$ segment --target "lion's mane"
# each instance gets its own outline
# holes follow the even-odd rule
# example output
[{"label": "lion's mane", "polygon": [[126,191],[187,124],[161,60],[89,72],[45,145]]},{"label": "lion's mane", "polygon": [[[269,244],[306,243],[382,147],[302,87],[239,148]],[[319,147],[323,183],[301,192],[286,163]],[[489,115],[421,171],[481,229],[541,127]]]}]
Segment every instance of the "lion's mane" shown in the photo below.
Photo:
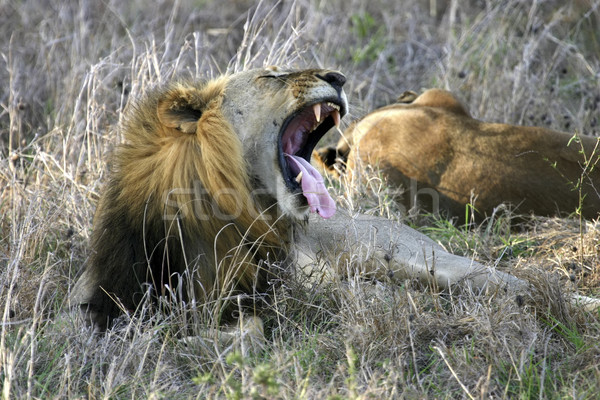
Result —
[{"label": "lion's mane", "polygon": [[[239,139],[230,125],[222,116],[222,96],[227,77],[205,83],[180,82],[153,90],[133,105],[122,125],[125,143],[116,148],[111,174],[95,216],[91,245],[94,250],[89,263],[103,266],[102,272],[87,278],[112,289],[105,298],[90,299],[98,315],[116,316],[119,312],[116,299],[127,309],[134,309],[144,292],[132,293],[132,288],[143,287],[146,281],[162,294],[192,280],[193,292],[205,301],[227,294],[236,289],[251,291],[256,282],[264,282],[265,268],[259,260],[278,260],[284,252],[289,222],[283,223],[274,204],[261,204],[260,197],[254,193]],[[122,274],[133,265],[134,274]],[[192,257],[204,257],[202,263]],[[179,290],[184,298],[189,292]]]}]

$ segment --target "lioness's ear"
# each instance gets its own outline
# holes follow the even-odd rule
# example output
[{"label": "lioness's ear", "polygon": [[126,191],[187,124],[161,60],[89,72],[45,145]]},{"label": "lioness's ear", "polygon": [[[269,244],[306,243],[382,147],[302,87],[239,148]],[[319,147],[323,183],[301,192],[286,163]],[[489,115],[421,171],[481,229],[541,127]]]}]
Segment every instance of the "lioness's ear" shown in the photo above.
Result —
[{"label": "lioness's ear", "polygon": [[396,102],[398,103],[409,104],[413,102],[418,96],[419,95],[415,92],[409,90],[404,92],[399,96],[397,97]]},{"label": "lioness's ear", "polygon": [[195,133],[197,128],[198,121],[202,115],[205,104],[202,99],[198,90],[180,87],[177,87],[170,90],[161,97],[158,102],[157,111],[159,121],[165,126],[169,128],[174,128],[186,133]]}]

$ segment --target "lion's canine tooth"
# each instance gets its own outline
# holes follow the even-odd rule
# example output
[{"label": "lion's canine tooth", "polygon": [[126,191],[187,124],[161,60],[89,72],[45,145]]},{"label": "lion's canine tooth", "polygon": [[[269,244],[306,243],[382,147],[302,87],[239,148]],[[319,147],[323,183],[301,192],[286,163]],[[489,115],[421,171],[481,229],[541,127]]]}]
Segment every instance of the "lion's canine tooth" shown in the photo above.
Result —
[{"label": "lion's canine tooth", "polygon": [[303,173],[301,170],[300,173],[296,176],[295,180],[297,183],[301,183]]},{"label": "lion's canine tooth", "polygon": [[317,123],[318,122],[320,122],[321,112],[321,104],[319,103],[313,105],[313,108]]},{"label": "lion's canine tooth", "polygon": [[340,123],[340,119],[341,119],[339,111],[336,109],[334,109],[334,110],[331,114],[334,121],[335,126],[339,129]]}]

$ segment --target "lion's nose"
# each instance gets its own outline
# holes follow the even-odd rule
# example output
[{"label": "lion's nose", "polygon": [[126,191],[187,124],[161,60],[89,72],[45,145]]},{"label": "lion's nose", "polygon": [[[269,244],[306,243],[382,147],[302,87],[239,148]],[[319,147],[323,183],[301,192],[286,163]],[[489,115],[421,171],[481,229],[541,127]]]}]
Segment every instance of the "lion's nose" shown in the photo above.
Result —
[{"label": "lion's nose", "polygon": [[337,90],[339,91],[345,83],[346,82],[346,78],[343,74],[336,72],[328,72],[324,75],[317,75],[317,77],[323,80],[328,83],[332,86]]}]

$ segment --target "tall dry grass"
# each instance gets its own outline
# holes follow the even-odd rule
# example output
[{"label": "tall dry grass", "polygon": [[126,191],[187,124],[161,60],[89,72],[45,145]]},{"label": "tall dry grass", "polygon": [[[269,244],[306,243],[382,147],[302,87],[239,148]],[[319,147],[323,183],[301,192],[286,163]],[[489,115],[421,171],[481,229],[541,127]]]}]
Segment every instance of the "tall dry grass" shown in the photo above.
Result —
[{"label": "tall dry grass", "polygon": [[[492,121],[539,125],[597,136],[600,98],[600,1],[594,0],[532,2],[523,0],[489,1],[313,1],[273,2],[163,1],[152,4],[140,1],[0,1],[0,350],[0,379],[4,398],[591,398],[600,390],[600,315],[571,308],[564,301],[563,292],[577,286],[586,293],[598,295],[600,254],[597,222],[535,218],[518,228],[506,213],[472,230],[457,228],[443,220],[431,220],[423,229],[454,252],[468,255],[529,278],[537,289],[535,299],[516,299],[500,295],[488,297],[467,293],[442,294],[407,283],[402,288],[351,278],[344,281],[310,285],[292,271],[286,272],[263,313],[267,342],[263,348],[247,349],[244,339],[225,347],[210,337],[188,342],[179,339],[188,322],[184,313],[146,310],[146,318],[124,319],[104,335],[95,335],[69,312],[68,294],[89,253],[88,241],[93,213],[108,169],[109,153],[121,139],[116,127],[127,101],[153,85],[180,75],[199,79],[266,64],[337,68],[345,72],[352,109],[347,122],[409,90],[438,86],[456,91],[476,117]],[[364,186],[351,185],[332,189],[344,207],[399,218],[388,187],[375,176]],[[193,325],[211,324],[202,318]]]}]

